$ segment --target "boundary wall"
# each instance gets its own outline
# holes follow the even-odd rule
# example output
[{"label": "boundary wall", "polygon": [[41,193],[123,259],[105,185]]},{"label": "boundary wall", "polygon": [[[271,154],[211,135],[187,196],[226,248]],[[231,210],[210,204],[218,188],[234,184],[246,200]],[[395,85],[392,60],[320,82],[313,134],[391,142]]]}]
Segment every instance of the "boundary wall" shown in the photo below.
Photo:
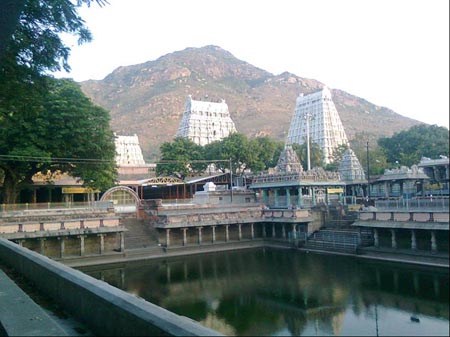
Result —
[{"label": "boundary wall", "polygon": [[37,289],[63,305],[72,315],[85,324],[98,336],[159,336],[163,335],[182,336],[221,336],[223,335],[196,322],[186,317],[178,315],[119,289],[48,258],[0,237],[0,260],[14,269],[26,278],[34,283]]}]

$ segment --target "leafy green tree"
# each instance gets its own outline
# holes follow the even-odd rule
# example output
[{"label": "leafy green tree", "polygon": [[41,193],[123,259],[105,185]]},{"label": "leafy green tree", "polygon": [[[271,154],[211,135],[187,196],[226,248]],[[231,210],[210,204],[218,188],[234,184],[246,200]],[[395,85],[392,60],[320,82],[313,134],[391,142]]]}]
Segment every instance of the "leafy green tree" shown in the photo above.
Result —
[{"label": "leafy green tree", "polygon": [[255,160],[248,163],[249,168],[255,173],[261,172],[267,170],[268,168],[275,167],[277,164],[278,159],[284,147],[284,142],[276,141],[268,137],[258,137],[250,140],[250,145],[251,151],[254,155]]},{"label": "leafy green tree", "polygon": [[160,148],[161,154],[161,163],[157,164],[156,171],[158,175],[164,175],[181,174],[182,176],[186,176],[191,173],[199,173],[206,169],[208,163],[195,161],[204,161],[204,151],[202,146],[198,145],[188,138],[178,137],[172,142],[166,142],[162,144]]},{"label": "leafy green tree", "polygon": [[419,163],[422,157],[439,158],[439,154],[448,156],[449,152],[449,130],[444,127],[440,127],[436,125],[428,125],[422,124],[414,126],[407,130],[395,134],[391,137],[383,137],[378,140],[378,144],[382,149],[386,156],[388,162],[393,164],[398,161],[401,165],[410,166]]},{"label": "leafy green tree", "polygon": [[[32,175],[37,172],[53,172],[61,170],[82,178],[85,184],[97,188],[108,186],[114,181],[115,172],[114,161],[115,152],[113,138],[109,125],[109,117],[106,111],[94,106],[81,92],[78,86],[68,80],[56,81],[44,75],[47,71],[70,70],[68,60],[70,49],[62,41],[60,33],[76,35],[80,44],[91,40],[91,35],[77,11],[78,6],[85,4],[90,5],[91,0],[66,1],[56,0],[24,0],[12,1],[8,0],[0,4],[0,105],[0,152],[2,156],[0,164],[0,175],[3,179],[3,202],[14,203],[17,194],[23,184],[30,183]],[[54,161],[59,157],[72,159],[63,161]],[[80,158],[92,159],[89,164]],[[96,0],[100,5],[107,2],[102,0]],[[65,139],[70,133],[71,141]]]},{"label": "leafy green tree", "polygon": [[231,159],[232,167],[234,174],[239,174],[244,173],[247,168],[248,170],[248,162],[256,160],[255,159],[250,147],[250,143],[248,139],[244,134],[237,133],[233,133],[222,140],[221,143],[219,157],[218,159]]},{"label": "leafy green tree", "polygon": [[343,156],[345,152],[348,148],[348,145],[344,144],[339,144],[334,150],[331,158],[331,162],[325,166],[326,170],[335,171],[337,171],[342,160]]},{"label": "leafy green tree", "polygon": [[12,111],[0,117],[2,126],[0,130],[0,169],[4,173],[3,188],[3,203],[14,203],[18,193],[23,186],[30,184],[34,175],[39,172],[50,175],[59,172],[67,173],[74,177],[80,178],[85,186],[103,190],[110,187],[114,184],[116,176],[114,136],[109,124],[109,114],[106,110],[94,105],[82,92],[78,84],[69,79],[57,80],[50,78],[46,78],[46,86],[49,90],[43,92],[39,95],[35,93],[28,101],[29,107],[22,106],[16,111]]},{"label": "leafy green tree", "polygon": [[[51,34],[53,40],[59,32],[57,29],[63,27],[62,32],[67,32],[76,27],[72,24],[70,28],[66,23],[83,23],[77,17],[76,8],[84,4],[89,5],[94,1],[92,0],[62,1],[60,0],[2,0],[0,3],[0,60],[7,49],[6,46],[11,40],[16,40],[18,27],[28,26],[27,29],[33,34],[27,34],[22,47],[31,51],[39,45],[35,42],[46,34]],[[96,0],[97,4],[101,6],[109,3],[105,0]],[[50,50],[45,53],[50,57]],[[48,27],[50,31],[44,32]]]},{"label": "leafy green tree", "polygon": [[[311,142],[310,147],[310,159],[311,169],[315,167],[323,167],[323,152],[319,145],[320,144],[314,143],[316,142]],[[300,145],[298,144],[293,144],[293,149],[296,151],[304,170],[307,170],[307,145],[308,144],[304,143]]]}]

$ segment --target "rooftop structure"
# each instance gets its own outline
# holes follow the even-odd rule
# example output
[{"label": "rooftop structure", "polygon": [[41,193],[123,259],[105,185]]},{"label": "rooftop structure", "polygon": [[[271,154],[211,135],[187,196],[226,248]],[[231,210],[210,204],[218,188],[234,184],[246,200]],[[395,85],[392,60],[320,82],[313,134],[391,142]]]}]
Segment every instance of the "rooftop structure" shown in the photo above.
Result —
[{"label": "rooftop structure", "polygon": [[331,162],[332,156],[335,149],[340,145],[348,145],[348,140],[343,126],[335,106],[333,102],[330,90],[326,86],[322,90],[306,95],[300,94],[297,99],[294,114],[290,126],[287,139],[287,143],[291,144],[295,143],[302,144],[306,142],[309,128],[309,133],[310,141],[317,143],[323,151],[324,162],[327,164]]},{"label": "rooftop structure", "polygon": [[228,106],[223,99],[221,102],[198,101],[192,99],[191,95],[189,95],[186,101],[184,114],[180,122],[176,136],[190,139],[195,143],[202,146],[227,137],[232,133],[236,131],[235,125],[230,116]]}]

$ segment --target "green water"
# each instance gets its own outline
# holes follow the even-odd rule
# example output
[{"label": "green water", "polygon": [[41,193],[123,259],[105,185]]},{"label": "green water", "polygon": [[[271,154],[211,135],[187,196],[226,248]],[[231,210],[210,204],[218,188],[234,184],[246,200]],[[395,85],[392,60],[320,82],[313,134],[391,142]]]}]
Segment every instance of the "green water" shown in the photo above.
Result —
[{"label": "green water", "polygon": [[80,268],[86,273],[174,312],[191,318],[206,326],[228,335],[304,336],[325,335],[392,336],[449,335],[449,278],[448,269],[437,269],[401,264],[383,263],[341,256],[323,255],[286,250],[264,249],[258,249],[135,262],[105,267],[92,267]]}]

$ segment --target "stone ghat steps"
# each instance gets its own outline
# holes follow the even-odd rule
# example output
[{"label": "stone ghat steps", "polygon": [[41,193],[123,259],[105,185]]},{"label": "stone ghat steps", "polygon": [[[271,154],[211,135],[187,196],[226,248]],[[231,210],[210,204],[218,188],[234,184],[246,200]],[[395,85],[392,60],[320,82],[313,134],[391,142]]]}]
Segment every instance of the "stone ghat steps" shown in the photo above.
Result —
[{"label": "stone ghat steps", "polygon": [[348,252],[355,252],[358,247],[361,243],[361,237],[358,231],[353,230],[345,228],[347,229],[334,230],[328,229],[322,229],[313,233],[308,239],[305,243],[303,247],[305,248],[323,250],[339,251]]},{"label": "stone ghat steps", "polygon": [[337,251],[342,252],[355,253],[358,247],[356,244],[348,243],[336,243],[327,241],[313,240],[308,240],[303,246],[304,249],[318,250],[331,251]]},{"label": "stone ghat steps", "polygon": [[128,231],[124,234],[125,245],[125,249],[131,249],[144,248],[153,246],[157,246],[158,242],[158,235],[156,229],[150,227],[146,221],[142,220],[134,219],[131,218],[127,219],[123,219],[123,224]]}]

